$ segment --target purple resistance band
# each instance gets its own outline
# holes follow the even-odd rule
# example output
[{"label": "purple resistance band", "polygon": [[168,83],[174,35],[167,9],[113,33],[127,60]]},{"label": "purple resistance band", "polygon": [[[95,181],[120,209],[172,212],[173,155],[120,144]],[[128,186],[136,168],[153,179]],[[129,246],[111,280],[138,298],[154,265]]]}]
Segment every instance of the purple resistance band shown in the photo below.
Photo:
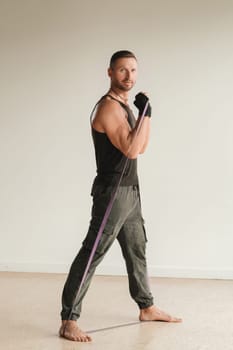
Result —
[{"label": "purple resistance band", "polygon": [[[113,192],[111,198],[107,207],[103,218],[98,232],[92,249],[83,276],[78,290],[76,295],[74,299],[73,305],[74,307],[75,302],[78,298],[80,294],[83,285],[85,281],[91,264],[95,253],[97,248],[108,219],[116,197],[117,191],[120,185],[123,176],[127,165],[129,160],[129,158],[127,157],[121,174],[119,179]],[[148,99],[145,106],[135,134],[133,139],[132,142],[133,144],[134,139],[138,134],[140,130],[149,102],[149,100]],[[71,319],[73,311],[73,307],[72,306],[68,319],[69,320]],[[63,334],[65,331],[65,326],[64,329]]]}]

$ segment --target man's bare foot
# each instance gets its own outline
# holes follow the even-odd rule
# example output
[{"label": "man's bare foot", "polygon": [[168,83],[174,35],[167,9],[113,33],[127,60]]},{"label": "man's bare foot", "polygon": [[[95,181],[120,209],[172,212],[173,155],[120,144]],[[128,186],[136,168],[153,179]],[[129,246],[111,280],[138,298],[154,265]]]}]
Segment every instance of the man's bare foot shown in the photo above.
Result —
[{"label": "man's bare foot", "polygon": [[66,339],[74,341],[83,342],[89,342],[92,340],[90,336],[83,332],[78,326],[76,322],[77,321],[69,320],[67,321],[62,321],[62,324],[60,328],[59,333],[60,337],[66,338]]},{"label": "man's bare foot", "polygon": [[154,321],[173,322],[182,322],[182,319],[180,318],[174,317],[168,314],[156,307],[156,306],[153,305],[149,307],[144,309],[141,309],[140,311],[139,320],[142,321]]}]

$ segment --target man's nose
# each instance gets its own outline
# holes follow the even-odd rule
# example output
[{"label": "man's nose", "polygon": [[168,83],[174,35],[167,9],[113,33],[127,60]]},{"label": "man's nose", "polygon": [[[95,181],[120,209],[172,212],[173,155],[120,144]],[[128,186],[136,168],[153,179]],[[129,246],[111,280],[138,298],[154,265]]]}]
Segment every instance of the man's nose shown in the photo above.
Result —
[{"label": "man's nose", "polygon": [[129,81],[131,77],[131,74],[128,70],[126,73],[126,77]]}]

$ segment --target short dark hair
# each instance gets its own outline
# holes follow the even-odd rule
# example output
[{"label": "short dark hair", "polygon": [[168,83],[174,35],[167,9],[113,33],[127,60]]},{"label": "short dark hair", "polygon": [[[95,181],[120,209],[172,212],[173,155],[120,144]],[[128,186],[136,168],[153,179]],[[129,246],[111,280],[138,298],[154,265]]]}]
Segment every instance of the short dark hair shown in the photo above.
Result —
[{"label": "short dark hair", "polygon": [[123,58],[133,58],[137,61],[136,57],[133,52],[126,50],[122,50],[115,52],[112,56],[110,60],[110,68],[113,68],[114,64],[118,59]]}]

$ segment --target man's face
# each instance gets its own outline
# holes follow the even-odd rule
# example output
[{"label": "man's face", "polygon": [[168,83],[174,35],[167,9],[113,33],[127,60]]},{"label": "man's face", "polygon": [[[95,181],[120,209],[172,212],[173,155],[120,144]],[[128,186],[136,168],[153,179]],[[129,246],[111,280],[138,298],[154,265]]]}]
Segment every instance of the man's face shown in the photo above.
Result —
[{"label": "man's face", "polygon": [[116,61],[113,66],[113,67],[108,69],[108,74],[111,79],[111,86],[119,89],[123,91],[128,91],[133,88],[136,82],[137,74],[137,63],[136,59],[129,57],[131,58],[121,58]]}]

